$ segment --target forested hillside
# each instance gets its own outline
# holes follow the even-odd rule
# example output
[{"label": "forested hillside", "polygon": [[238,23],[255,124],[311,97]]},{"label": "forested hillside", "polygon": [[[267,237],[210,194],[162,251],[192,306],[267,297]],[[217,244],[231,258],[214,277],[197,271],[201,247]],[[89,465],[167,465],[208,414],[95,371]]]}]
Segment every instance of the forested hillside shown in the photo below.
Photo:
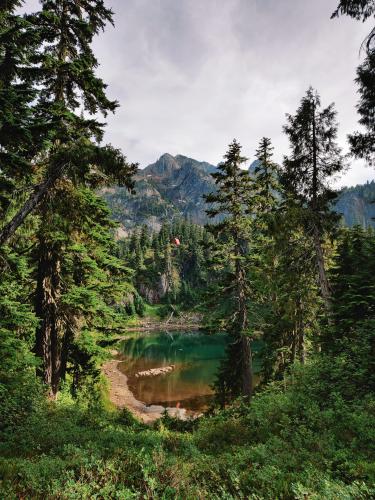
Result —
[{"label": "forested hillside", "polygon": [[[345,171],[347,159],[339,143],[337,107],[311,86],[301,95],[284,119],[283,133],[288,143],[281,166],[275,162],[272,139],[260,136],[251,168],[236,138],[223,151],[223,159],[217,167],[181,156],[165,155],[141,172],[116,146],[104,143],[105,118],[120,105],[108,97],[106,82],[100,77],[92,40],[114,23],[114,14],[102,0],[40,0],[34,12],[27,2],[8,0],[0,3],[0,499],[140,499],[365,500],[375,498],[375,231],[370,223],[375,182],[334,192],[331,181]],[[375,32],[373,28],[363,45],[362,60],[357,70],[359,129],[347,138],[351,156],[374,166],[375,122]],[[350,16],[358,21],[375,20],[374,0],[341,0],[331,17]],[[199,408],[187,406],[204,384],[197,374],[215,367]],[[170,393],[179,377],[188,396],[174,399]],[[220,336],[222,351],[216,358],[210,348]],[[136,395],[139,386],[152,398],[150,403]],[[159,399],[152,389],[164,384],[164,397]],[[155,333],[162,339],[165,350],[160,352]],[[192,358],[186,351],[195,342]],[[130,339],[132,355],[124,348]]]}]

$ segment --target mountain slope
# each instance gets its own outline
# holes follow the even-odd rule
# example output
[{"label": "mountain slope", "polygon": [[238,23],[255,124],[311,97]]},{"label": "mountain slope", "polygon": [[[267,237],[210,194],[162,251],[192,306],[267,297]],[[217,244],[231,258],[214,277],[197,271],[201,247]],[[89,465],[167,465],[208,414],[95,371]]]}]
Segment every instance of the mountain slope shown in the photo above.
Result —
[{"label": "mountain slope", "polygon": [[206,162],[199,162],[193,159],[180,155],[174,157],[169,154],[164,154],[154,163],[139,172],[136,177],[136,195],[130,195],[125,188],[108,188],[101,192],[112,210],[114,218],[121,223],[125,231],[131,230],[135,225],[146,224],[156,230],[160,227],[163,221],[181,217],[186,218],[198,224],[205,224],[208,220],[205,211],[205,204],[202,196],[214,190],[214,182],[210,174],[215,171],[216,167]]},{"label": "mountain slope", "polygon": [[363,185],[359,185],[343,189],[339,196],[335,207],[337,212],[342,214],[344,222],[347,226],[359,225],[364,228],[375,227],[375,181],[371,181]]},{"label": "mountain slope", "polygon": [[[102,191],[102,195],[107,201],[113,213],[114,219],[121,223],[120,235],[125,234],[137,225],[147,224],[154,230],[158,230],[163,222],[183,217],[197,224],[205,224],[209,220],[205,212],[206,207],[202,196],[216,189],[215,184],[210,174],[216,171],[216,167],[206,162],[201,162],[181,155],[173,156],[166,153],[155,162],[144,169],[139,171],[136,177],[136,195],[129,194],[125,188],[108,188]],[[372,202],[375,198],[375,181],[366,184],[342,189],[335,206],[336,211],[343,215],[343,223],[349,226],[358,224],[364,227],[375,227],[375,206]],[[248,169],[253,174],[257,162],[253,162]]]}]

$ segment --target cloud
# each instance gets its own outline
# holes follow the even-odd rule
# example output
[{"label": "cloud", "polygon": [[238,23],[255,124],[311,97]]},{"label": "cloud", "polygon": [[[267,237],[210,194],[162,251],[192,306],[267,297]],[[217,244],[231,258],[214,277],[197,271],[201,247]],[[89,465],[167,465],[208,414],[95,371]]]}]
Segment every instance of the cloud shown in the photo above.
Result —
[{"label": "cloud", "polygon": [[[235,137],[242,143],[245,155],[252,159],[259,139],[263,136],[272,137],[276,158],[280,162],[289,147],[282,130],[286,113],[294,113],[306,89],[312,84],[320,92],[323,104],[336,103],[340,125],[339,142],[347,152],[347,134],[357,129],[355,70],[360,61],[359,48],[370,26],[347,18],[331,20],[330,15],[337,5],[337,0],[154,0],[108,0],[115,13],[116,27],[108,29],[95,40],[94,48],[100,62],[99,73],[108,84],[109,94],[120,101],[121,107],[114,116],[108,117],[106,140],[123,149],[128,158],[146,166],[163,153],[182,154],[213,163],[220,161],[230,141]],[[374,172],[357,162],[340,183],[351,184],[375,177]],[[30,0],[26,4],[35,4],[35,0]]]}]

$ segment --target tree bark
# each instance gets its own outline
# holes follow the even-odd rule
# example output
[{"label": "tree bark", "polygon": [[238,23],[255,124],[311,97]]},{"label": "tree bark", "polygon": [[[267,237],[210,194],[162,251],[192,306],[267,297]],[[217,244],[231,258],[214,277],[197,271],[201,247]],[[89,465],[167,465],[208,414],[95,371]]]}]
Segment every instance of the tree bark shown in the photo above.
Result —
[{"label": "tree bark", "polygon": [[321,240],[318,228],[314,222],[313,229],[313,238],[315,249],[316,257],[316,261],[318,273],[319,282],[321,293],[327,313],[330,313],[331,309],[331,292],[325,268],[324,261],[324,255],[321,243]]},{"label": "tree bark", "polygon": [[248,328],[248,319],[246,299],[246,294],[245,273],[238,258],[241,254],[241,249],[238,248],[237,252],[236,271],[237,293],[237,314],[238,319],[237,324],[239,329],[238,334],[241,346],[241,379],[242,395],[250,399],[253,391],[253,375],[252,360],[251,343],[249,338],[246,333]]},{"label": "tree bark", "polygon": [[42,360],[42,366],[40,373],[45,384],[49,386],[50,390],[50,397],[55,398],[58,390],[61,374],[61,321],[58,310],[61,291],[60,264],[59,254],[54,245],[46,241],[42,236],[39,243],[39,257],[37,281],[36,302],[36,313],[40,320],[40,324],[37,330],[36,337],[36,353]]},{"label": "tree bark", "polygon": [[245,335],[241,335],[242,354],[243,358],[242,363],[242,395],[250,399],[252,395],[253,389],[253,380],[252,357],[251,346],[250,339]]}]

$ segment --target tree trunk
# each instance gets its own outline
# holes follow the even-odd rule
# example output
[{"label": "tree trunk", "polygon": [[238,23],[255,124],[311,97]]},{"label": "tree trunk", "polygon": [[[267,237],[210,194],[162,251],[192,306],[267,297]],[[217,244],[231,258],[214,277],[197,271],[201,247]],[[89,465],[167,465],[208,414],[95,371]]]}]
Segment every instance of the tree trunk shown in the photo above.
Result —
[{"label": "tree trunk", "polygon": [[291,364],[293,364],[294,363],[296,359],[297,347],[297,337],[296,330],[295,325],[292,331],[292,335],[291,352]]},{"label": "tree trunk", "polygon": [[237,293],[237,316],[238,334],[241,345],[241,381],[242,395],[250,399],[253,391],[253,375],[252,360],[251,343],[249,338],[246,333],[248,328],[248,320],[246,298],[246,287],[245,272],[242,267],[239,258],[241,251],[239,248],[237,252],[236,271]]},{"label": "tree trunk", "polygon": [[301,297],[298,297],[297,301],[296,318],[296,331],[297,335],[296,342],[298,342],[298,353],[299,361],[303,364],[305,363],[306,351],[305,340],[305,336],[303,316],[303,303]]},{"label": "tree trunk", "polygon": [[[321,293],[327,313],[329,313],[331,308],[331,296],[330,289],[324,265],[324,256],[321,244],[321,236],[318,227],[318,221],[313,219],[313,237],[315,249],[318,273],[320,289],[321,289]],[[312,139],[313,152],[312,150],[313,158],[312,200],[312,209],[314,217],[318,218],[318,169],[317,158],[318,150],[316,134],[316,106],[314,101],[313,104],[312,129],[313,136]]]},{"label": "tree trunk", "polygon": [[36,339],[36,353],[42,360],[42,368],[40,372],[44,383],[50,387],[50,397],[55,398],[59,385],[61,373],[61,339],[60,335],[61,327],[61,322],[58,309],[61,291],[60,270],[60,263],[58,251],[53,245],[41,237],[39,241],[39,257],[37,281],[36,302],[36,313],[40,320],[40,324],[37,330]]},{"label": "tree trunk", "polygon": [[245,335],[241,335],[242,355],[243,356],[242,363],[242,395],[250,399],[252,395],[253,389],[253,375],[252,360],[251,343],[249,337]]},{"label": "tree trunk", "polygon": [[3,227],[0,232],[0,246],[4,245],[11,237],[26,218],[40,203],[45,194],[49,192],[54,185],[57,179],[62,176],[64,170],[67,165],[65,164],[57,168],[40,184],[36,186],[28,199],[10,222]]},{"label": "tree trunk", "polygon": [[326,311],[329,314],[331,310],[331,293],[330,288],[325,269],[324,261],[324,257],[319,231],[315,223],[314,222],[313,229],[313,239],[315,248],[317,269],[318,271],[319,284]]}]

